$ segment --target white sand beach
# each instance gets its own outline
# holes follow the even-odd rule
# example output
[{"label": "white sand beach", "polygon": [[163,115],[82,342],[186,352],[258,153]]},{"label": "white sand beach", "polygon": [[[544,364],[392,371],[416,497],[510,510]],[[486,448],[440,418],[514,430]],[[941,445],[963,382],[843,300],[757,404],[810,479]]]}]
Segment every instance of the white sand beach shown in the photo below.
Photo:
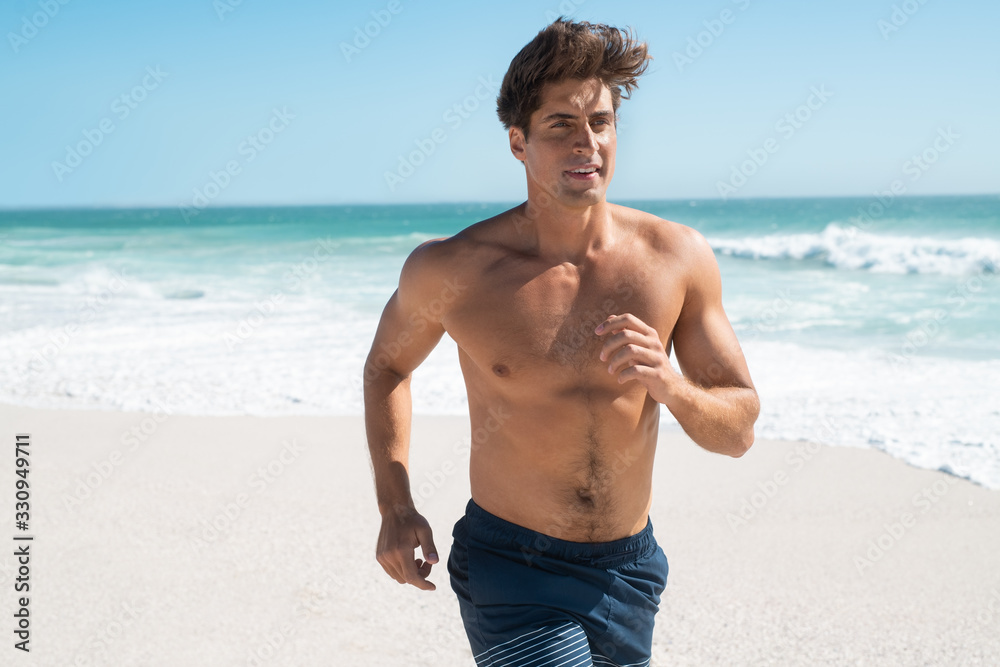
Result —
[{"label": "white sand beach", "polygon": [[[7,623],[3,665],[290,665],[468,666],[473,664],[444,564],[452,529],[470,495],[462,443],[469,430],[467,418],[416,416],[413,425],[411,479],[422,510],[431,522],[442,561],[430,575],[438,590],[428,593],[394,583],[373,559],[379,525],[361,417],[204,417],[99,411],[40,410],[0,404],[0,419],[9,452],[0,459],[0,492],[8,518],[14,512],[14,433],[31,433],[31,653],[25,655],[11,647],[17,566],[11,547],[0,558],[0,610]],[[942,473],[920,470],[875,451],[759,440],[741,460],[704,453],[681,432],[663,431],[658,446],[652,515],[656,535],[671,565],[655,633],[654,665],[989,665],[1000,657],[1000,493]]]}]

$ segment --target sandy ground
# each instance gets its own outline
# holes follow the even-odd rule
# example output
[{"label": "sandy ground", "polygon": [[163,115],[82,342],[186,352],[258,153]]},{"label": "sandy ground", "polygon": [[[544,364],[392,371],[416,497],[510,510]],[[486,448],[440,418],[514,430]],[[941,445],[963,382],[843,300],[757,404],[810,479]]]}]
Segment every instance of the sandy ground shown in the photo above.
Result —
[{"label": "sandy ground", "polygon": [[[194,417],[96,411],[47,411],[0,405],[0,423],[7,453],[0,457],[0,487],[8,544],[0,558],[0,614],[5,620],[0,665],[283,665],[468,666],[473,664],[443,563],[430,575],[439,590],[428,593],[394,583],[373,560],[378,521],[361,417]],[[994,665],[1000,663],[1000,494],[937,472],[919,470],[877,452],[760,440],[743,459],[731,459],[703,452],[680,432],[664,431],[657,457],[652,514],[656,535],[671,565],[655,633],[653,665]],[[421,509],[431,521],[441,556],[446,557],[452,528],[468,498],[465,417],[417,417],[414,422],[411,475]],[[30,535],[30,655],[13,648],[18,568],[14,535]],[[31,519],[27,534],[14,529],[14,433],[31,433]]]}]

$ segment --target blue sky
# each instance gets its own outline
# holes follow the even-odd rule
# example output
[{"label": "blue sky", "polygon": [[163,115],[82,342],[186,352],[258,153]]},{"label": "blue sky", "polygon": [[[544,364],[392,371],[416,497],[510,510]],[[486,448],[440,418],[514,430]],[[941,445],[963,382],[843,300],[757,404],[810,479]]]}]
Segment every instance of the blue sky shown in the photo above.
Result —
[{"label": "blue sky", "polygon": [[521,200],[525,192],[523,169],[508,152],[507,137],[495,114],[495,90],[514,54],[556,15],[633,27],[655,58],[639,89],[622,105],[617,168],[609,199],[629,199],[869,195],[902,181],[908,194],[997,193],[1000,189],[998,170],[1000,87],[1000,4],[983,0],[793,2],[789,0],[720,0],[713,2],[599,2],[592,0],[485,3],[370,0],[348,3],[248,0],[181,0],[136,3],[105,0],[12,0],[0,8],[3,141],[0,156],[0,207],[311,204]]}]

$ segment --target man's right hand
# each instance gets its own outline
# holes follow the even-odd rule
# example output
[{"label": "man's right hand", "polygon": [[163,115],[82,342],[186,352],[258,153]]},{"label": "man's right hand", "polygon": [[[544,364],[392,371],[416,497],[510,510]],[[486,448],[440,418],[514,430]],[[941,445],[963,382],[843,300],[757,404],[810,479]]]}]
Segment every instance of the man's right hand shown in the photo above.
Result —
[{"label": "man's right hand", "polygon": [[[408,583],[423,590],[435,590],[436,586],[427,579],[433,565],[439,561],[432,535],[432,531],[427,520],[414,509],[400,507],[398,511],[388,510],[383,516],[377,547],[376,558],[386,572],[400,584]],[[414,550],[420,546],[424,560],[414,559]]]}]

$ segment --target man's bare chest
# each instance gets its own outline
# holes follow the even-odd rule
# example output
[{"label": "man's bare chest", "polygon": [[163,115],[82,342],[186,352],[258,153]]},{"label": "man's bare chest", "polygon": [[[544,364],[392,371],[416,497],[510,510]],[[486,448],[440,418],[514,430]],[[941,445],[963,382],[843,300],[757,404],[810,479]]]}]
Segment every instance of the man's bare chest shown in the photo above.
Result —
[{"label": "man's bare chest", "polygon": [[620,264],[581,272],[568,265],[533,271],[518,266],[500,267],[501,271],[486,271],[475,280],[450,311],[445,321],[445,327],[461,348],[483,372],[496,377],[547,378],[559,376],[571,381],[591,380],[602,383],[611,380],[599,355],[606,337],[598,337],[593,330],[610,315],[630,313],[657,329],[664,344],[668,341],[683,300],[683,292],[672,277],[635,265]]}]

